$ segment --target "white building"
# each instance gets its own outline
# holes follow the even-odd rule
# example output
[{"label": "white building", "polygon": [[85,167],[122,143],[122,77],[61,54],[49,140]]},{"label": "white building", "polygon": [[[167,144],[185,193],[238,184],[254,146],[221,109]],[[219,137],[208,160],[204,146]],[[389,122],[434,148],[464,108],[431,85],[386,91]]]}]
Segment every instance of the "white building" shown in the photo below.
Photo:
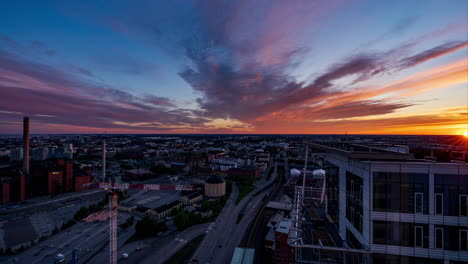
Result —
[{"label": "white building", "polygon": [[11,150],[10,155],[10,159],[11,161],[15,161],[22,160],[23,158],[23,149],[21,148],[18,148]]},{"label": "white building", "polygon": [[35,160],[46,160],[48,157],[48,148],[46,147],[40,147],[32,150],[32,159]]}]

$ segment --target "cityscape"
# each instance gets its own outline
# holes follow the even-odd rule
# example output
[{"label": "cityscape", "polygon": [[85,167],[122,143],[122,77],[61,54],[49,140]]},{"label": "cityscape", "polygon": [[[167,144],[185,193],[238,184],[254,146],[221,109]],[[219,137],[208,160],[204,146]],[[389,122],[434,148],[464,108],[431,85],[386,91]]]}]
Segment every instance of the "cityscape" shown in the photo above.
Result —
[{"label": "cityscape", "polygon": [[468,263],[468,11],[468,1],[279,1],[220,1],[48,1],[5,1],[0,9],[0,263],[11,264],[93,263],[164,264],[455,264]]}]

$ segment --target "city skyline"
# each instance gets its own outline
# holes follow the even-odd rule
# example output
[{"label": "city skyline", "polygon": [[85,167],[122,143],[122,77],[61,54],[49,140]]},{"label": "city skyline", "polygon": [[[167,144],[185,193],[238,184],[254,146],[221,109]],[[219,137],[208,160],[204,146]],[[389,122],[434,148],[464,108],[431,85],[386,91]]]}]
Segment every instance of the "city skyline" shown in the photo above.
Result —
[{"label": "city skyline", "polygon": [[178,3],[147,2],[133,5],[126,1],[116,1],[111,4],[92,2],[47,2],[36,3],[5,2],[0,12],[0,108],[0,134],[21,133],[23,116],[31,116],[31,134],[76,133],[163,133],[330,134],[442,134],[468,135],[468,55],[468,21],[466,1],[416,1],[409,3],[405,1],[329,1],[325,4],[308,1],[253,1],[213,2],[185,1]]}]

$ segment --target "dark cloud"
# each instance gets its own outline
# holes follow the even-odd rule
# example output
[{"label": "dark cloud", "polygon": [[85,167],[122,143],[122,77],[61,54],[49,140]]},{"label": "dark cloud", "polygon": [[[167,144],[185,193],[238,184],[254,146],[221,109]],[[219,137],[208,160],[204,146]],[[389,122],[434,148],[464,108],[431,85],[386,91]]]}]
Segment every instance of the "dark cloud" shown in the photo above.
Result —
[{"label": "dark cloud", "polygon": [[328,107],[303,107],[297,110],[295,118],[305,120],[323,120],[332,119],[351,118],[358,117],[379,115],[391,113],[396,110],[411,106],[414,104],[402,103],[391,103],[381,100],[358,100],[356,101],[351,101],[345,102]]},{"label": "dark cloud", "polygon": [[[38,121],[56,124],[93,127],[98,128],[116,128],[152,130],[173,129],[180,127],[201,127],[208,119],[196,116],[189,110],[180,109],[174,110],[168,110],[163,107],[170,103],[168,99],[166,105],[150,106],[145,104],[149,98],[139,98],[129,93],[115,89],[82,81],[76,76],[46,65],[31,62],[7,52],[0,50],[0,72],[10,72],[5,76],[0,76],[0,110],[5,111],[1,113],[2,121],[13,118],[7,112],[18,112],[29,115],[42,115],[34,118]],[[33,83],[28,79],[23,80],[24,74],[35,81]],[[135,123],[142,123],[138,126],[134,126]],[[162,103],[164,98],[159,98]]]},{"label": "dark cloud", "polygon": [[410,57],[403,59],[399,67],[402,69],[415,66],[426,61],[437,58],[444,55],[451,53],[464,48],[468,46],[468,41],[458,41],[454,42],[449,42],[435,47],[422,52]]},{"label": "dark cloud", "polygon": [[157,106],[168,107],[175,107],[175,106],[174,102],[170,99],[166,97],[160,97],[152,95],[148,95],[143,99],[142,100],[143,102],[152,104]]},{"label": "dark cloud", "polygon": [[53,56],[56,55],[57,51],[56,53],[56,50],[48,49],[50,50],[46,50],[45,53],[45,54],[49,56]]},{"label": "dark cloud", "polygon": [[81,67],[74,67],[77,71],[79,73],[89,77],[95,77],[93,73],[89,70]]}]

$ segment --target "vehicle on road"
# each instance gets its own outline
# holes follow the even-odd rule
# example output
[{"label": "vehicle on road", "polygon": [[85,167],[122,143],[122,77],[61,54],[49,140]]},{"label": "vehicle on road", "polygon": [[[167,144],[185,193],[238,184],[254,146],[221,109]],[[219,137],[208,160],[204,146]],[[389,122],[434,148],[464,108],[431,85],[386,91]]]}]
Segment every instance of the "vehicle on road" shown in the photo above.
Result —
[{"label": "vehicle on road", "polygon": [[125,260],[126,259],[129,257],[128,253],[123,253],[122,256]]},{"label": "vehicle on road", "polygon": [[54,263],[61,263],[65,262],[65,256],[63,254],[59,253],[59,255],[58,253],[54,259]]}]

